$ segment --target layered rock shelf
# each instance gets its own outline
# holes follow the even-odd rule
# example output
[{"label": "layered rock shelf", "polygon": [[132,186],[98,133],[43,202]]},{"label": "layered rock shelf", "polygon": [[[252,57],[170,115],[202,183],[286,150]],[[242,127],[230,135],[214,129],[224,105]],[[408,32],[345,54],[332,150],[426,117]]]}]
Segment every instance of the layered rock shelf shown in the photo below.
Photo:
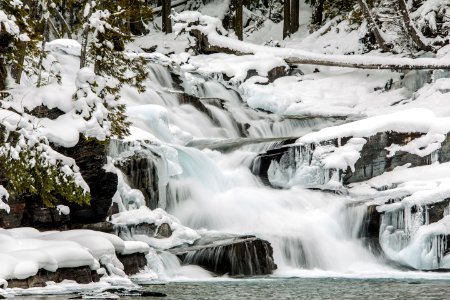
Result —
[{"label": "layered rock shelf", "polygon": [[263,240],[252,236],[204,236],[191,246],[172,249],[169,251],[174,254],[181,260],[182,264],[189,265],[198,265],[218,275],[222,275],[227,274],[234,277],[239,276],[248,276],[267,275],[272,273],[277,268],[273,258],[273,250],[269,242]]}]

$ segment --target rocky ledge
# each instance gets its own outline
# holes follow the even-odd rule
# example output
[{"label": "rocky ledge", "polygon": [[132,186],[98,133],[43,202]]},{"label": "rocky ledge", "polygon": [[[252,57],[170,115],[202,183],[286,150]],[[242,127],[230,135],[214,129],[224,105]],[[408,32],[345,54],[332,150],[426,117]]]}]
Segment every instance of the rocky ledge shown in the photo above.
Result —
[{"label": "rocky ledge", "polygon": [[222,275],[227,274],[234,277],[241,276],[249,276],[266,275],[270,274],[277,268],[273,258],[273,250],[269,242],[253,236],[219,235],[207,235],[196,241],[193,245],[171,249],[170,252],[176,255],[184,265],[197,265],[218,275]]}]

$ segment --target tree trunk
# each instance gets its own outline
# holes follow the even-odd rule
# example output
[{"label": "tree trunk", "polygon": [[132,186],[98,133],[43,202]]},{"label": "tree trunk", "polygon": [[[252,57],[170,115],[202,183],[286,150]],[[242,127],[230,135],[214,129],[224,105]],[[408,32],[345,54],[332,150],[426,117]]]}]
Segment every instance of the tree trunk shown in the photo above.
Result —
[{"label": "tree trunk", "polygon": [[40,56],[38,66],[38,76],[37,87],[40,87],[41,85],[42,75],[43,61],[45,57],[45,46],[49,36],[49,25],[50,19],[46,19],[44,26],[43,40],[42,43]]},{"label": "tree trunk", "polygon": [[235,21],[234,19],[235,27],[235,32],[239,40],[243,41],[243,0],[235,0]]},{"label": "tree trunk", "polygon": [[[88,27],[87,24],[82,33],[81,49],[80,58],[80,69],[85,67],[87,63],[87,57],[89,34],[90,30],[89,25]],[[90,0],[89,3],[90,7],[90,11],[89,11],[87,16],[86,17],[86,21],[89,19],[92,14],[93,6],[92,0]]]},{"label": "tree trunk", "polygon": [[5,66],[3,61],[1,59],[0,62],[0,99],[3,99],[4,97],[4,93],[3,93],[6,89],[6,83],[7,73],[6,66]]},{"label": "tree trunk", "polygon": [[317,29],[322,25],[323,15],[323,8],[325,0],[316,0],[315,4],[314,5],[312,14],[312,18],[311,22],[313,31]]},{"label": "tree trunk", "polygon": [[378,45],[383,51],[388,52],[391,50],[391,46],[387,44],[383,37],[382,36],[379,29],[365,0],[358,0],[358,3],[363,13],[364,17],[367,21],[370,29],[371,31],[374,35]]},{"label": "tree trunk", "polygon": [[414,25],[410,17],[407,5],[405,1],[406,0],[398,0],[399,9],[403,19],[403,21],[407,34],[418,48],[425,51],[431,51],[433,50],[431,46],[427,45],[422,39],[420,35]]},{"label": "tree trunk", "polygon": [[283,40],[291,34],[291,19],[290,15],[291,11],[290,6],[290,1],[292,0],[284,0],[284,14],[283,33]]},{"label": "tree trunk", "polygon": [[11,69],[11,75],[14,79],[17,84],[20,84],[21,77],[23,70],[26,53],[27,43],[22,41],[21,40],[18,44],[18,48],[16,58],[17,56],[17,60],[12,64]]},{"label": "tree trunk", "polygon": [[162,28],[163,32],[168,33],[172,33],[172,26],[170,16],[169,18],[171,11],[171,0],[163,0],[162,5]]},{"label": "tree trunk", "polygon": [[294,33],[298,31],[299,27],[299,14],[300,4],[300,0],[291,0],[291,32]]},{"label": "tree trunk", "polygon": [[[63,16],[58,10],[59,9],[54,9],[55,13],[55,15],[61,24],[62,25],[62,29],[65,27],[67,31],[67,35],[69,39],[72,39],[72,31],[70,26],[67,22]],[[64,36],[64,30],[61,30],[61,35]]]}]

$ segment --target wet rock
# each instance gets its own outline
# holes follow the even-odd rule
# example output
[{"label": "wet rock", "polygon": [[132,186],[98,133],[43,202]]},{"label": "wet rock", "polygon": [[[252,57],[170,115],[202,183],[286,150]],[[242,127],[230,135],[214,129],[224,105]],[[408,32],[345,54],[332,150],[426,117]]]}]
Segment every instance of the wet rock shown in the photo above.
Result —
[{"label": "wet rock", "polygon": [[61,268],[56,270],[56,272],[50,272],[43,269],[39,270],[37,274],[26,279],[12,279],[8,280],[8,288],[21,288],[42,287],[46,286],[46,282],[51,281],[58,283],[64,280],[72,280],[78,282],[76,283],[85,284],[93,282],[98,282],[100,279],[100,275],[95,272],[97,271],[92,271],[89,267],[85,266],[86,267],[66,268]]},{"label": "wet rock", "polygon": [[235,236],[231,235],[213,236],[205,236],[196,241],[194,245],[171,249],[170,252],[174,254],[181,260],[182,264],[189,265],[198,265],[216,274],[221,275],[227,274],[230,276],[248,276],[267,275],[272,273],[277,267],[273,259],[273,250],[269,242],[252,236]]},{"label": "wet rock", "polygon": [[[397,151],[393,156],[389,156],[389,151],[385,149],[394,144],[400,145],[404,145],[417,138],[421,137],[423,133],[410,133],[382,132],[373,136],[366,138],[367,142],[363,147],[361,151],[361,156],[355,164],[355,170],[353,171],[349,168],[340,171],[340,178],[345,186],[352,183],[365,181],[389,171],[391,171],[395,168],[409,163],[412,167],[428,165],[436,161],[443,162],[450,161],[450,134],[448,134],[441,147],[437,152],[421,157],[417,155],[402,151]],[[316,145],[309,145],[310,149],[299,145],[289,146],[289,143],[293,143],[293,140],[286,140],[282,147],[270,150],[256,157],[253,165],[253,172],[260,177],[266,184],[270,184],[267,173],[273,160],[278,163],[283,159],[283,165],[296,168],[296,161],[295,150],[299,153],[306,151],[314,151]],[[329,144],[337,146],[338,140],[334,139],[320,143],[324,145]],[[342,146],[351,138],[347,137],[340,140]]]},{"label": "wet rock", "polygon": [[158,227],[157,232],[157,237],[162,238],[167,238],[171,236],[172,234],[172,230],[169,224],[165,223],[163,223]]},{"label": "wet rock", "polygon": [[443,201],[429,205],[426,208],[427,213],[428,211],[428,216],[429,224],[437,222],[443,218],[446,210],[449,208],[450,200],[450,198],[448,198]]},{"label": "wet rock", "polygon": [[377,210],[375,205],[371,205],[367,207],[367,211],[365,215],[363,220],[361,229],[359,233],[359,237],[363,242],[366,248],[367,248],[373,253],[378,256],[383,253],[379,240],[379,236],[381,223],[381,214]]},{"label": "wet rock", "polygon": [[121,261],[124,267],[124,272],[128,275],[133,275],[138,273],[142,270],[147,266],[147,262],[146,257],[144,253],[135,253],[126,255],[117,254],[117,258]]},{"label": "wet rock", "polygon": [[255,159],[252,164],[252,171],[255,175],[259,175],[260,179],[267,185],[271,185],[268,177],[268,171],[270,166],[273,161],[279,162],[286,153],[290,152],[291,147],[288,145],[294,143],[297,139],[288,139],[281,142],[279,148],[269,150],[265,153],[258,155]]},{"label": "wet rock", "polygon": [[53,108],[51,109],[46,106],[42,105],[36,107],[28,113],[36,117],[41,118],[47,118],[53,120],[54,120],[63,115],[65,113],[64,112],[57,108]]},{"label": "wet rock", "polygon": [[143,194],[145,198],[147,206],[152,209],[159,207],[159,185],[158,167],[157,163],[161,158],[155,154],[150,152],[142,153],[138,152],[132,156],[122,160],[116,165],[124,174],[127,177],[129,184],[132,188],[140,190]]}]

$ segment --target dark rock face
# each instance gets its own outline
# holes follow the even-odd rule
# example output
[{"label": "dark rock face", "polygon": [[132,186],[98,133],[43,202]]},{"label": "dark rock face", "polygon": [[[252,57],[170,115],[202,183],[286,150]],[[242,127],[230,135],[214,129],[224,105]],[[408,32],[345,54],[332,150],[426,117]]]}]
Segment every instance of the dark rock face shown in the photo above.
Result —
[{"label": "dark rock face", "polygon": [[54,108],[50,109],[46,106],[42,105],[36,107],[28,113],[36,117],[41,118],[47,118],[53,120],[57,119],[59,117],[64,114],[64,112],[57,108]]},{"label": "dark rock face", "polygon": [[70,217],[59,213],[57,209],[44,207],[42,206],[39,197],[26,195],[21,197],[15,198],[11,197],[8,202],[11,209],[9,215],[5,210],[0,210],[0,226],[7,229],[12,228],[28,226],[43,230],[50,229],[66,229],[70,221]]},{"label": "dark rock face", "polygon": [[11,209],[10,215],[1,209],[0,214],[0,225],[4,228],[13,228],[23,226],[29,226],[41,229],[60,229],[75,228],[80,227],[76,224],[85,224],[105,221],[111,207],[113,197],[117,189],[117,174],[107,172],[102,168],[106,163],[106,152],[107,145],[81,138],[79,143],[75,147],[71,148],[57,147],[57,151],[67,156],[74,158],[78,166],[83,177],[90,188],[92,198],[90,206],[79,206],[75,204],[67,204],[62,198],[61,203],[69,206],[71,211],[69,216],[61,215],[56,209],[43,207],[38,196],[23,195],[16,198],[10,198],[8,203]]},{"label": "dark rock face", "polygon": [[274,149],[270,150],[265,153],[258,155],[253,162],[252,167],[252,171],[255,175],[259,175],[260,179],[267,185],[270,185],[270,182],[268,178],[268,171],[272,161],[280,162],[280,161],[287,153],[291,152],[292,147],[289,146],[289,144],[294,143],[296,139],[288,139],[281,143],[279,148]]},{"label": "dark rock face", "polygon": [[[392,157],[388,157],[389,152],[385,149],[393,144],[404,145],[424,134],[418,133],[410,133],[382,132],[368,138],[366,138],[367,142],[363,147],[360,159],[356,162],[354,173],[350,168],[341,171],[341,175],[344,185],[352,183],[365,181],[382,174],[383,172],[391,171],[396,167],[410,163],[412,167],[428,165],[433,162],[433,155],[440,163],[450,161],[450,134],[448,134],[437,154],[432,154],[422,157],[407,152],[399,151],[395,153]],[[287,160],[284,165],[296,166],[295,150],[302,151],[306,151],[303,146],[288,146],[293,140],[287,140],[284,146],[279,148],[268,151],[255,158],[253,170],[266,184],[270,184],[268,177],[267,172],[272,161],[280,162],[282,160]],[[338,142],[335,138],[322,144],[333,144],[337,146]],[[346,137],[340,141],[343,146],[350,138]],[[315,145],[310,145],[313,152]]]},{"label": "dark rock face", "polygon": [[134,155],[120,161],[117,166],[124,174],[126,176],[131,187],[135,189],[139,189],[143,194],[145,198],[147,206],[152,209],[157,208],[159,203],[159,184],[158,167],[156,162],[162,158],[151,152],[146,152],[144,153],[137,153]]},{"label": "dark rock face", "polygon": [[227,236],[227,237],[204,238],[199,240],[192,246],[173,249],[169,251],[174,254],[186,265],[192,264],[200,266],[219,275],[227,274],[230,276],[251,276],[271,274],[277,267],[273,259],[273,250],[269,242],[260,239],[253,236]]},{"label": "dark rock face", "polygon": [[83,224],[100,222],[105,220],[112,203],[112,199],[117,189],[118,178],[116,174],[104,171],[103,167],[106,163],[107,145],[99,142],[86,140],[81,137],[79,142],[74,148],[62,148],[58,150],[67,156],[74,158],[84,179],[90,188],[92,198],[90,206],[80,206],[72,204],[70,206],[71,211],[70,216],[72,223],[79,223]]},{"label": "dark rock face", "polygon": [[94,271],[90,270],[90,268],[86,266],[87,267],[69,268],[61,268],[54,272],[50,272],[43,269],[39,270],[37,274],[26,279],[14,279],[8,280],[8,288],[15,288],[44,287],[48,281],[53,281],[57,283],[61,282],[64,280],[73,280],[81,284],[86,284],[92,282],[97,282],[100,280],[100,276]]},{"label": "dark rock face", "polygon": [[160,225],[157,230],[157,237],[162,238],[167,238],[171,236],[172,234],[172,230],[168,223],[164,223]]},{"label": "dark rock face", "polygon": [[[423,135],[419,133],[409,133],[383,132],[368,138],[361,152],[361,158],[355,163],[355,173],[348,169],[343,179],[345,185],[346,184],[364,181],[376,176],[380,175],[385,172],[393,170],[394,168],[410,162],[412,167],[426,165],[430,164],[432,161],[431,154],[423,157],[405,152],[397,152],[393,157],[388,157],[388,152],[385,148],[390,146],[393,144],[403,145]],[[439,150],[438,156],[441,157],[441,153],[443,159],[450,155],[450,149],[446,149],[450,146],[450,135],[447,135],[447,139],[443,143],[444,147]]]},{"label": "dark rock face", "polygon": [[443,201],[429,205],[426,208],[427,213],[428,211],[428,216],[429,224],[437,222],[443,218],[444,216],[445,209],[449,206],[450,202],[450,198],[448,198]]},{"label": "dark rock face", "polygon": [[364,245],[369,249],[376,255],[382,254],[381,246],[379,242],[379,238],[381,221],[381,214],[377,210],[375,205],[367,206],[367,211],[365,215],[363,220],[362,227],[359,233],[359,238],[363,240]]},{"label": "dark rock face", "polygon": [[10,198],[8,202],[9,207],[10,205],[10,210],[9,214],[5,211],[4,210],[0,210],[0,227],[7,229],[12,228],[20,227],[21,225],[24,212],[26,204],[22,201],[12,198]]},{"label": "dark rock face", "polygon": [[128,275],[133,275],[138,273],[142,270],[147,266],[147,262],[146,257],[144,253],[135,253],[133,254],[125,255],[117,254],[117,258],[121,261],[124,267],[124,272]]}]

